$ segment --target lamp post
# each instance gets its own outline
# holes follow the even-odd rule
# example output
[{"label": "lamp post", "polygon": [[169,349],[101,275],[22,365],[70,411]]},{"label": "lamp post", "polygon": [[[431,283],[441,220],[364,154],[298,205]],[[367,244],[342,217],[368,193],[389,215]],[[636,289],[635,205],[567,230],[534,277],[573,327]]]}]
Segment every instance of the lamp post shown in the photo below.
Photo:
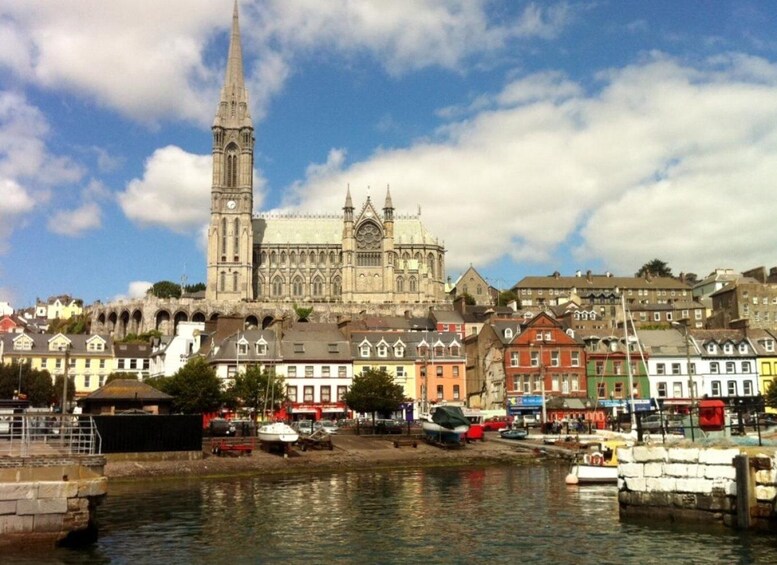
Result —
[{"label": "lamp post", "polygon": [[674,326],[683,328],[685,342],[686,364],[690,401],[690,425],[692,442],[695,442],[694,426],[693,421],[693,415],[696,402],[695,386],[690,360],[690,338],[688,326],[688,320],[685,320],[686,323],[672,322],[673,327]]}]

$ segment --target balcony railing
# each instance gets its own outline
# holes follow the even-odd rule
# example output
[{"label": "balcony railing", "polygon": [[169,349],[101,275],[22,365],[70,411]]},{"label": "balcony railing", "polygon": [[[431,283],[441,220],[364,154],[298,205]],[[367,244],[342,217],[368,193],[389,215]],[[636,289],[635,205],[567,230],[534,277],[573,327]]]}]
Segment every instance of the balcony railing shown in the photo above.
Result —
[{"label": "balcony railing", "polygon": [[6,414],[0,412],[0,456],[29,457],[27,456],[96,455],[101,453],[101,438],[93,420],[90,416],[47,413],[24,414],[20,413]]}]

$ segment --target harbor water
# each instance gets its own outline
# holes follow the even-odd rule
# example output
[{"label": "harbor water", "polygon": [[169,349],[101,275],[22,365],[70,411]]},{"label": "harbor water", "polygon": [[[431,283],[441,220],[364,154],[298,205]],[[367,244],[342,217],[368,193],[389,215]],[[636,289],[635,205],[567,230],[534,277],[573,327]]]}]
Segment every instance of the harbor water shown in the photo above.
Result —
[{"label": "harbor water", "polygon": [[777,536],[737,532],[721,528],[693,528],[654,523],[623,523],[619,521],[615,487],[570,487],[563,484],[567,469],[562,466],[510,466],[472,469],[445,468],[287,476],[125,483],[113,483],[99,513],[99,541],[88,549],[59,549],[46,552],[4,552],[2,563],[220,564],[263,563],[345,564],[440,563],[668,563],[777,563]]}]

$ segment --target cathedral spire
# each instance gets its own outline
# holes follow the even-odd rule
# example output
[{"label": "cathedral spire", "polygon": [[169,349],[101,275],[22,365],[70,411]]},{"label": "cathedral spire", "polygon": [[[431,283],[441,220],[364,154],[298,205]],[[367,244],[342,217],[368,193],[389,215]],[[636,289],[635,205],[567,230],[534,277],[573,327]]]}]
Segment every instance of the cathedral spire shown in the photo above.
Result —
[{"label": "cathedral spire", "polygon": [[228,128],[235,128],[252,127],[252,121],[248,107],[248,96],[244,81],[243,62],[239,27],[238,2],[235,0],[233,12],[231,36],[224,83],[221,92],[221,98],[213,125]]},{"label": "cathedral spire", "polygon": [[385,200],[384,209],[394,209],[393,205],[390,192],[390,188],[388,184],[387,187],[386,198]]}]

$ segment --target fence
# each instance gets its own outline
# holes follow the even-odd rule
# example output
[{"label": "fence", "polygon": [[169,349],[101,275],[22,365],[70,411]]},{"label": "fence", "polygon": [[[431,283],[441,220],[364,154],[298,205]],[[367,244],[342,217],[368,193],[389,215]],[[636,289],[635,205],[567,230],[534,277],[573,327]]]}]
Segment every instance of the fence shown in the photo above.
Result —
[{"label": "fence", "polygon": [[102,415],[92,417],[101,436],[103,453],[135,453],[197,451],[202,451],[202,415]]},{"label": "fence", "polygon": [[91,417],[46,413],[25,414],[21,413],[0,413],[0,456],[8,456],[21,457],[51,455],[95,455],[101,453],[101,438],[94,421]]}]

